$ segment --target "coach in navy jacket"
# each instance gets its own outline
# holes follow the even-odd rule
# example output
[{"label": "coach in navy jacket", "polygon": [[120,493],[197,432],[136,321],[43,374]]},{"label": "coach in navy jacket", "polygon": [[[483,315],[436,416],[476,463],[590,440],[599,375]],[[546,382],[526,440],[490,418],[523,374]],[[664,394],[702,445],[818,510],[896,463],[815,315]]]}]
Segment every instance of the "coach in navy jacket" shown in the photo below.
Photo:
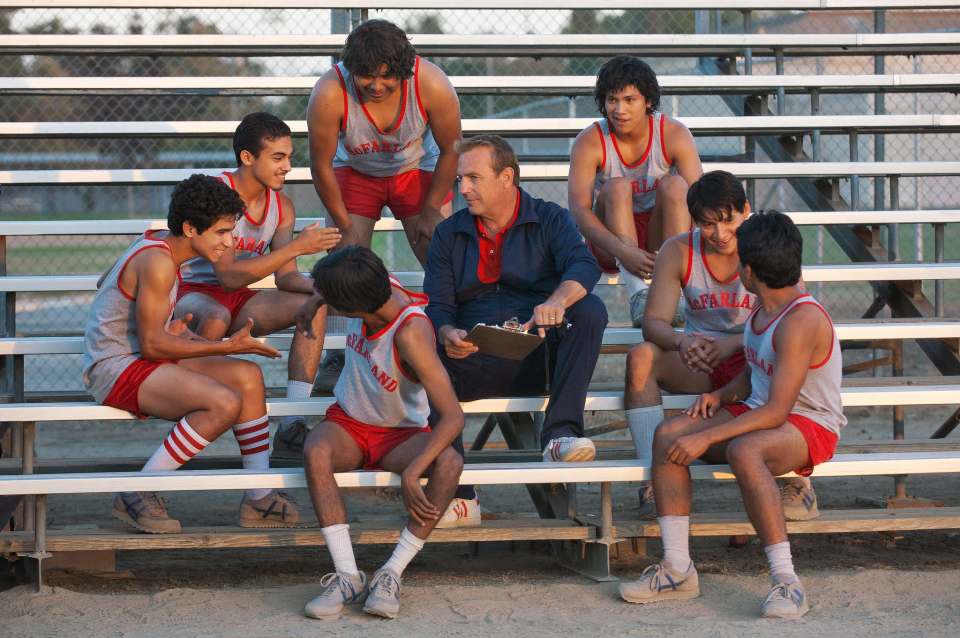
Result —
[{"label": "coach in navy jacket", "polygon": [[519,188],[517,158],[505,140],[496,136],[476,136],[462,143],[459,167],[461,192],[469,205],[438,225],[430,244],[423,287],[430,300],[426,312],[436,328],[441,358],[449,373],[459,399],[470,400],[496,396],[540,394],[547,390],[547,354],[543,345],[521,362],[476,353],[476,347],[462,339],[476,323],[499,324],[515,316],[529,328],[544,328],[550,361],[548,403],[541,439],[544,449],[553,438],[583,436],[583,411],[588,385],[598,358],[607,316],[605,305],[591,292],[600,277],[599,265],[585,245],[568,210],[556,204],[535,198]]}]

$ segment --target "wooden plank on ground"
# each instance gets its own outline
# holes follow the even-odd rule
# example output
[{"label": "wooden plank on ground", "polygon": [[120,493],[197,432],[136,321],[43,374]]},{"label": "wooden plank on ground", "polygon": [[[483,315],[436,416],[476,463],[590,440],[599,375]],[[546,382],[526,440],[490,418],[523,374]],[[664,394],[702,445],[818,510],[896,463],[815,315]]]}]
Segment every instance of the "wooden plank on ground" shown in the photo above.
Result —
[{"label": "wooden plank on ground", "polygon": [[[117,529],[99,529],[49,530],[47,536],[47,551],[54,552],[102,550],[211,549],[269,547],[316,546],[325,544],[320,528],[280,529],[248,529],[237,527],[186,527],[181,534],[152,535]],[[434,530],[428,542],[465,542],[555,540],[581,540],[595,537],[595,528],[560,519],[511,518],[507,519],[484,520],[482,527]],[[351,537],[355,544],[391,544],[397,542],[404,523],[399,519],[388,527],[381,523],[351,522]],[[0,552],[33,552],[33,536],[29,533],[0,534]]]},{"label": "wooden plank on ground", "polygon": [[[790,534],[829,533],[853,533],[891,531],[950,529],[960,528],[960,507],[944,508],[835,510],[821,511],[821,517],[808,521],[787,521],[787,529]],[[692,514],[691,519],[691,536],[706,536],[754,535],[755,531],[743,512],[726,513]],[[625,521],[614,521],[614,538],[660,537],[660,527],[655,520],[645,521]]]}]

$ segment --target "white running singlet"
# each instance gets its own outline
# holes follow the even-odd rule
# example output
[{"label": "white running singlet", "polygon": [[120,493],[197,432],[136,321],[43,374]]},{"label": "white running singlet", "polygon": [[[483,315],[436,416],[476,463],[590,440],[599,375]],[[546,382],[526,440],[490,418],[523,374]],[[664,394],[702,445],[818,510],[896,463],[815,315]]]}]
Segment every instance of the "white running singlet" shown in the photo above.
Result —
[{"label": "white running singlet", "polygon": [[[374,334],[368,334],[363,320],[359,318],[347,319],[345,366],[333,391],[340,407],[353,419],[365,424],[390,428],[422,428],[426,426],[429,413],[428,399],[422,385],[408,376],[402,365],[394,340],[397,331],[409,320],[429,320],[423,309],[427,303],[427,296],[403,290],[412,300],[390,323]],[[399,282],[391,277],[391,286],[402,289]]]},{"label": "white running singlet", "polygon": [[341,62],[334,67],[339,78],[344,98],[344,115],[339,135],[338,148],[333,161],[333,168],[349,167],[362,174],[375,177],[390,177],[417,169],[433,172],[440,152],[429,127],[427,114],[422,104],[419,89],[419,71],[420,59],[418,55],[415,62],[413,76],[401,83],[401,106],[398,121],[386,130],[380,129],[375,123],[361,100],[351,75]]},{"label": "white running singlet", "polygon": [[746,290],[736,272],[728,281],[721,281],[714,276],[707,261],[705,241],[699,228],[695,228],[688,235],[688,255],[682,289],[685,300],[685,326],[684,330],[686,334],[699,333],[717,337],[743,333],[745,324],[756,303],[756,296]]},{"label": "white running singlet", "polygon": [[632,164],[628,164],[624,161],[615,137],[612,133],[607,118],[597,121],[594,125],[601,138],[603,157],[600,169],[595,177],[594,196],[595,201],[603,185],[612,178],[625,178],[630,180],[633,194],[633,214],[647,213],[654,208],[656,200],[656,190],[662,177],[677,172],[667,155],[663,130],[666,117],[658,111],[648,116],[648,144],[641,158]]},{"label": "white running singlet", "polygon": [[[245,211],[236,224],[232,232],[234,247],[234,256],[236,260],[248,259],[262,256],[269,248],[276,230],[282,221],[283,215],[280,192],[267,190],[265,210],[259,223],[255,222]],[[185,262],[181,268],[184,283],[196,283],[220,285],[212,262],[202,257],[196,257]],[[219,179],[236,190],[232,175],[225,172]]]},{"label": "white running singlet", "polygon": [[[140,344],[137,336],[136,299],[121,288],[119,282],[128,263],[135,256],[146,249],[161,249],[170,257],[170,250],[165,241],[156,238],[156,234],[161,231],[149,230],[132,244],[114,264],[102,282],[94,298],[84,333],[84,352],[82,360],[84,385],[99,404],[104,402],[117,380],[126,368],[140,357]],[[167,323],[171,319],[177,296],[178,281],[174,281],[169,298],[170,302]]]},{"label": "white running singlet", "polygon": [[[834,329],[831,351],[824,360],[810,367],[791,413],[802,415],[838,435],[847,422],[842,410],[841,395],[842,360],[838,338]],[[755,324],[757,310],[751,315],[744,333],[744,351],[750,369],[751,393],[745,404],[753,409],[768,403],[777,357],[774,345],[775,333],[781,321],[795,308],[802,305],[813,305],[821,311],[833,327],[832,319],[824,308],[810,294],[801,294],[782,309],[780,313],[761,330],[757,330]]]}]

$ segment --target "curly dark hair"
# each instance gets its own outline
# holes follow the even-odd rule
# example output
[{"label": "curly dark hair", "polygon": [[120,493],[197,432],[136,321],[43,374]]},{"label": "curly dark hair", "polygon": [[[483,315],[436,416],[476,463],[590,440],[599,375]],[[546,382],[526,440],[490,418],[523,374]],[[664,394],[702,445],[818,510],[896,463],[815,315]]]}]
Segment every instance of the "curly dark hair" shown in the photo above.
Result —
[{"label": "curly dark hair", "polygon": [[263,140],[273,140],[291,136],[291,130],[287,124],[279,118],[267,112],[255,112],[245,116],[236,129],[233,136],[233,147],[238,167],[241,163],[240,155],[243,150],[247,150],[255,156],[258,156],[264,145]]},{"label": "curly dark hair", "polygon": [[649,65],[635,56],[621,55],[608,60],[601,68],[598,74],[594,90],[594,97],[601,115],[607,116],[605,103],[608,93],[619,91],[629,86],[634,86],[645,98],[648,104],[648,114],[659,110],[661,92],[656,75]]},{"label": "curly dark hair", "polygon": [[736,230],[739,258],[742,265],[751,267],[754,276],[770,288],[778,289],[796,285],[801,277],[803,242],[801,233],[790,217],[780,212],[771,211],[752,215]]},{"label": "curly dark hair", "polygon": [[362,76],[376,75],[381,65],[387,65],[387,76],[394,76],[402,80],[412,77],[416,55],[416,51],[404,31],[391,22],[381,19],[371,19],[360,24],[348,35],[341,56],[343,64],[351,74]]},{"label": "curly dark hair", "polygon": [[382,261],[371,249],[362,246],[352,245],[338,250],[319,260],[312,269],[313,286],[333,308],[345,313],[373,313],[390,299],[391,285],[388,273]]},{"label": "curly dark hair", "polygon": [[686,199],[689,211],[695,223],[701,224],[708,221],[729,221],[735,212],[743,213],[746,205],[746,194],[740,181],[728,171],[716,170],[704,174],[688,188]]},{"label": "curly dark hair", "polygon": [[216,178],[201,174],[194,174],[178,183],[172,194],[167,216],[168,228],[173,236],[183,236],[183,224],[188,223],[200,233],[204,232],[216,223],[219,219],[227,217],[236,220],[243,214],[245,207],[239,195],[231,188]]}]

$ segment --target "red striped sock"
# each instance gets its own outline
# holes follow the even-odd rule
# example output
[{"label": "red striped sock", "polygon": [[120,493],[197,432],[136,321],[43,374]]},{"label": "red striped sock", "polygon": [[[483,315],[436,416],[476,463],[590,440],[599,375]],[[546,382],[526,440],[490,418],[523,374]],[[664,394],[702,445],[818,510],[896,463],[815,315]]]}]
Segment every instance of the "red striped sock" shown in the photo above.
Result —
[{"label": "red striped sock", "polygon": [[[257,471],[269,469],[270,440],[269,423],[266,415],[255,419],[234,425],[233,430],[241,452],[242,465],[245,470]],[[251,489],[246,491],[249,499],[258,500],[270,493],[270,489]]]},{"label": "red striped sock", "polygon": [[178,469],[207,446],[209,442],[198,434],[189,424],[185,417],[176,423],[162,443],[143,467],[143,471],[166,471]]}]

